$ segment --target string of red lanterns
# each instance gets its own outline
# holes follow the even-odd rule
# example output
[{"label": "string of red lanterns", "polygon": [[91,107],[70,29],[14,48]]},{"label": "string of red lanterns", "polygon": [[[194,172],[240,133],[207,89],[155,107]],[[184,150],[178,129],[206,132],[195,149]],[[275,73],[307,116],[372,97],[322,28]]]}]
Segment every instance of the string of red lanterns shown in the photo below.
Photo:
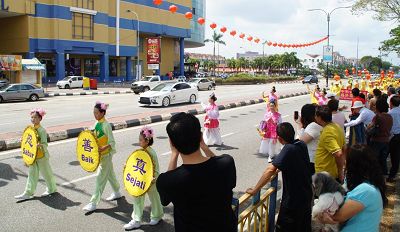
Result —
[{"label": "string of red lanterns", "polygon": [[[284,48],[300,48],[312,46],[322,42],[328,39],[327,35],[326,37],[320,39],[312,42],[304,43],[289,44],[280,42],[265,41],[264,43],[269,46]],[[169,6],[169,11],[174,14],[178,11],[178,7],[177,6],[173,4]],[[261,40],[258,38],[253,38],[255,37],[249,35],[247,38],[248,41],[251,42],[253,41],[258,44]],[[184,15],[186,19],[191,20],[193,19],[193,13],[191,12],[186,12]],[[203,25],[207,22],[206,21],[205,19],[201,17],[200,16],[197,20],[197,24]],[[163,0],[153,0],[153,4],[160,6],[163,2]],[[215,30],[217,27],[217,23],[213,22],[209,25],[212,30]],[[236,30],[230,30],[230,35],[234,37],[236,36],[237,32]],[[227,32],[228,29],[224,26],[219,29],[223,33]],[[239,36],[240,39],[244,39],[247,35],[245,33],[241,33]]]}]

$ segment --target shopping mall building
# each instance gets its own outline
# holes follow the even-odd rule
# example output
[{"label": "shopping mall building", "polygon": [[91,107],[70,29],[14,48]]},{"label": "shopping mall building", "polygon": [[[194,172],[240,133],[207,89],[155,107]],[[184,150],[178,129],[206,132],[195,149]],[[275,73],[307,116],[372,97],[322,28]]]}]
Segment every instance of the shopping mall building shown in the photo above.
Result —
[{"label": "shopping mall building", "polygon": [[[46,68],[44,82],[54,82],[69,75],[80,75],[96,79],[101,82],[130,81],[139,76],[157,73],[164,75],[169,72],[183,73],[184,47],[196,47],[204,45],[204,26],[200,26],[195,22],[197,18],[205,16],[205,0],[173,0],[165,1],[159,6],[154,5],[153,0],[7,0],[0,0],[0,24],[2,29],[0,39],[0,54],[20,55],[28,59],[36,57]],[[147,43],[149,38],[160,38],[160,45],[161,59],[159,66],[147,65],[148,56]],[[178,11],[174,14],[169,11],[169,7],[172,3],[178,7]],[[194,12],[194,20],[185,19],[185,12]],[[139,45],[137,47],[137,32],[139,26]],[[137,57],[139,49],[139,66],[137,66]],[[137,22],[136,13],[139,19]]]}]

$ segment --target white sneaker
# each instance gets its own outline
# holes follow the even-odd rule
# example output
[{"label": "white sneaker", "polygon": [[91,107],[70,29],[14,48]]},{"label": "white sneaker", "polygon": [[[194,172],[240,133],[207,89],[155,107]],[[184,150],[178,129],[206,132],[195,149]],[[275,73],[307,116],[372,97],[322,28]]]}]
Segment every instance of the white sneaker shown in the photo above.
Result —
[{"label": "white sneaker", "polygon": [[159,224],[158,223],[162,220],[160,219],[151,219],[150,223],[148,224],[152,226]]},{"label": "white sneaker", "polygon": [[88,212],[92,212],[96,210],[96,204],[92,202],[90,202],[90,203],[86,205],[83,209],[84,211]]},{"label": "white sneaker", "polygon": [[57,191],[53,192],[50,193],[48,189],[47,188],[45,192],[41,194],[41,197],[45,197],[50,195],[56,192]]},{"label": "white sneaker", "polygon": [[122,196],[120,192],[114,192],[107,198],[106,199],[107,201],[111,201],[121,198]]},{"label": "white sneaker", "polygon": [[15,196],[14,197],[15,199],[20,200],[26,200],[31,199],[34,197],[31,195],[26,194],[28,193],[23,193],[23,194]]},{"label": "white sneaker", "polygon": [[136,229],[141,227],[141,222],[133,220],[132,219],[129,223],[124,225],[124,229],[129,230]]}]

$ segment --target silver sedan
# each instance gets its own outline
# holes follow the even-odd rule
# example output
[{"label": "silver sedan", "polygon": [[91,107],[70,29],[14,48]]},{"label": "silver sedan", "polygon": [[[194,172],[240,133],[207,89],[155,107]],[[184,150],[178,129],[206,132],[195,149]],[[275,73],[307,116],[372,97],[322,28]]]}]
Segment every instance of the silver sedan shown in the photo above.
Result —
[{"label": "silver sedan", "polygon": [[34,85],[35,84],[20,83],[22,84],[11,84],[4,86],[0,87],[0,102],[8,101],[21,100],[27,100],[36,101],[44,97],[44,90],[42,87]]}]

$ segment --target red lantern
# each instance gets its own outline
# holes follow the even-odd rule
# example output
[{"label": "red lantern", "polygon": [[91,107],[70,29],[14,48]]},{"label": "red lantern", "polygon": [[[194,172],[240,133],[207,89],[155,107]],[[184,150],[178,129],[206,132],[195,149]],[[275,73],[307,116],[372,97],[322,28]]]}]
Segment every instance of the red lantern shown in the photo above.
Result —
[{"label": "red lantern", "polygon": [[176,13],[176,12],[178,9],[179,8],[175,5],[171,5],[169,8],[169,11],[172,13]]},{"label": "red lantern", "polygon": [[288,46],[286,44],[282,44],[282,47],[285,48]]},{"label": "red lantern", "polygon": [[261,40],[257,38],[253,41],[256,43],[259,43],[260,41]]},{"label": "red lantern", "polygon": [[381,79],[384,79],[385,75],[385,73],[382,69],[381,74]]},{"label": "red lantern", "polygon": [[280,43],[276,45],[279,47],[282,47],[282,43]]},{"label": "red lantern", "polygon": [[237,32],[234,30],[233,29],[230,33],[231,36],[235,36]]},{"label": "red lantern", "polygon": [[362,75],[362,71],[360,70],[358,70],[358,76],[360,77]]},{"label": "red lantern", "polygon": [[199,18],[198,18],[197,22],[201,25],[203,25],[205,23],[205,19],[201,17]]},{"label": "red lantern", "polygon": [[192,19],[193,17],[193,13],[191,12],[187,12],[186,11],[185,16],[187,19]]},{"label": "red lantern", "polygon": [[212,23],[211,25],[210,23],[210,28],[213,29],[215,29],[217,27],[216,23]]},{"label": "red lantern", "polygon": [[269,41],[267,44],[269,45],[267,46],[271,46],[272,44],[273,43]]},{"label": "red lantern", "polygon": [[371,75],[369,73],[366,75],[366,79],[369,80],[371,79]]},{"label": "red lantern", "polygon": [[278,45],[277,42],[274,42],[272,45],[275,47]]},{"label": "red lantern", "polygon": [[253,39],[252,35],[251,37],[250,35],[247,39],[248,41],[252,41]]},{"label": "red lantern", "polygon": [[162,4],[163,2],[163,0],[153,0],[153,4],[157,5],[158,6]]},{"label": "red lantern", "polygon": [[245,35],[244,33],[241,33],[239,37],[242,39],[246,36]]},{"label": "red lantern", "polygon": [[219,30],[223,33],[225,33],[227,30],[227,28],[225,27],[223,27]]}]

